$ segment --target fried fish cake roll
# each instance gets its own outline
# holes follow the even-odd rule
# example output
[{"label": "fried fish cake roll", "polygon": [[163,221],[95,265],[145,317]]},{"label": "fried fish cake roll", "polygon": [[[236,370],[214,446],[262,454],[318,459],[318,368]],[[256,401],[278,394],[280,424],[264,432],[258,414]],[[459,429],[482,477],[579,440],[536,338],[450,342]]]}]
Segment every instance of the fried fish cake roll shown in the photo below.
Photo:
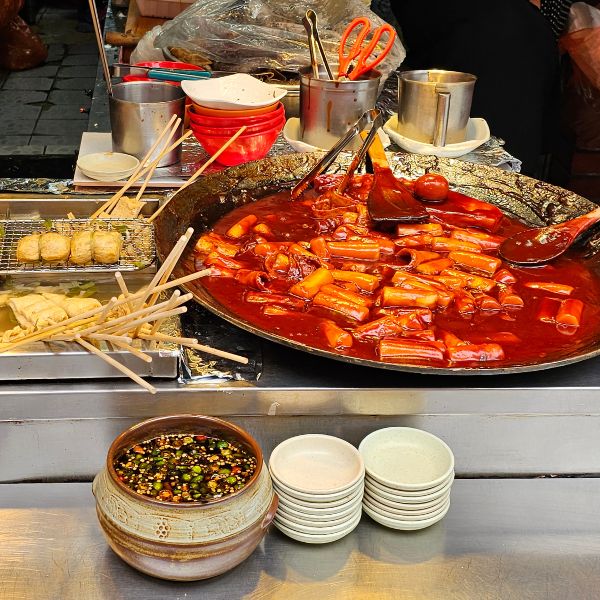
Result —
[{"label": "fried fish cake roll", "polygon": [[70,253],[70,238],[55,232],[49,232],[41,235],[40,240],[40,251],[41,259],[45,262],[60,262],[68,260]]},{"label": "fried fish cake roll", "polygon": [[109,264],[118,263],[123,243],[123,239],[120,233],[116,231],[102,231],[98,230],[93,233],[93,258],[95,262],[103,264]]},{"label": "fried fish cake roll", "polygon": [[16,254],[18,263],[27,263],[38,262],[40,259],[40,234],[31,234],[23,237],[18,241]]},{"label": "fried fish cake roll", "polygon": [[66,312],[70,318],[87,312],[101,306],[101,304],[96,298],[86,298],[72,297],[70,298],[65,298],[62,304],[62,307]]},{"label": "fried fish cake roll", "polygon": [[89,230],[84,231],[79,231],[75,233],[71,239],[71,249],[70,262],[77,265],[86,265],[92,263],[93,249],[93,232]]}]

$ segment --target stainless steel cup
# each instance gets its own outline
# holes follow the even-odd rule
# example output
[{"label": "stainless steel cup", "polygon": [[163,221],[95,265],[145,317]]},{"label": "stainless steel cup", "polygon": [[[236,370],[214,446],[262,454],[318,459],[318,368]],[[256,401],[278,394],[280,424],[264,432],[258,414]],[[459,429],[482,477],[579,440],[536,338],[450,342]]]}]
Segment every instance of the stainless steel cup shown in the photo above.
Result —
[{"label": "stainless steel cup", "polygon": [[[145,81],[119,83],[113,86],[113,95],[109,97],[109,104],[113,151],[125,153],[143,159],[174,114],[182,119],[182,124],[177,134],[178,138],[183,132],[183,120],[185,108],[185,95],[181,88],[163,82]],[[179,162],[181,157],[181,145],[162,158],[157,166],[165,166]],[[153,159],[158,155],[163,144],[159,144],[158,148],[153,155]]]},{"label": "stainless steel cup", "polygon": [[466,73],[433,69],[429,70],[406,71],[398,73],[398,132],[410,139],[439,146],[465,141],[467,128],[476,76]]},{"label": "stainless steel cup", "polygon": [[[312,69],[308,67],[300,70],[300,134],[303,141],[311,145],[324,149],[330,149],[366,111],[374,108],[378,95],[378,89],[381,76],[380,72],[373,70],[368,73],[365,78],[354,81],[333,81],[328,79],[324,68],[320,67],[320,79],[315,79],[312,75]],[[337,65],[331,65],[332,70],[337,73]]]}]

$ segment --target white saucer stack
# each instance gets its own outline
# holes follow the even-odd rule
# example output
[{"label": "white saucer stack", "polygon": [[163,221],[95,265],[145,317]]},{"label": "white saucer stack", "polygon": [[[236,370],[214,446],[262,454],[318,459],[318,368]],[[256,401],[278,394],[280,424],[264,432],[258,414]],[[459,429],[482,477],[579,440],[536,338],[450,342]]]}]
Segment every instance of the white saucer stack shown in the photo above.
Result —
[{"label": "white saucer stack", "polygon": [[364,439],[359,446],[359,451],[363,458],[366,470],[363,509],[372,519],[385,526],[401,530],[414,530],[426,528],[441,520],[449,510],[451,485],[454,479],[454,456],[449,447],[440,439],[425,431],[403,427],[392,427],[375,431]]},{"label": "white saucer stack", "polygon": [[346,441],[332,436],[317,434],[309,434],[291,438],[278,445],[270,456],[269,467],[275,490],[279,497],[279,506],[274,521],[275,527],[292,539],[306,543],[321,544],[335,541],[349,534],[358,524],[361,517],[365,470],[363,461],[357,449]]}]

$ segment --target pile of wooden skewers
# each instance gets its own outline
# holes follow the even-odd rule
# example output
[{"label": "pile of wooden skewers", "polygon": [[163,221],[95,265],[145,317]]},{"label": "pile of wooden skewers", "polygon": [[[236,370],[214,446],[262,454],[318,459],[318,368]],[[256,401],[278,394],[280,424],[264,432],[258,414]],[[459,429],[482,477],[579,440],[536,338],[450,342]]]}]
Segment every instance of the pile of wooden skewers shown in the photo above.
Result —
[{"label": "pile of wooden skewers", "polygon": [[117,369],[152,393],[157,392],[155,388],[135,373],[104,352],[99,346],[102,341],[109,347],[125,350],[146,362],[152,362],[152,357],[131,344],[136,339],[157,343],[169,342],[246,364],[247,358],[201,345],[196,339],[172,336],[161,333],[158,329],[167,318],[184,313],[188,310],[183,304],[193,298],[191,293],[183,295],[176,289],[168,299],[158,302],[160,294],[167,290],[207,275],[211,269],[201,271],[170,281],[170,276],[193,233],[191,227],[179,240],[154,277],[150,284],[133,293],[129,291],[120,272],[114,273],[121,292],[120,298],[114,297],[100,307],[14,339],[10,344],[0,346],[0,353],[13,350],[23,345],[39,341],[47,342],[62,341],[75,342]]}]

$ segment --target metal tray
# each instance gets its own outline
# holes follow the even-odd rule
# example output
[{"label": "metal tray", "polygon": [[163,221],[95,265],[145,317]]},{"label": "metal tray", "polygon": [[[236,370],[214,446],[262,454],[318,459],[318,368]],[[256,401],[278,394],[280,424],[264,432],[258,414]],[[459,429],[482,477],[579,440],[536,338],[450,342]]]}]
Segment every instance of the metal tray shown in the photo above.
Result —
[{"label": "metal tray", "polygon": [[[150,265],[155,259],[154,240],[154,229],[152,224],[140,219],[109,219],[105,220],[73,219],[56,219],[44,221],[37,219],[22,219],[20,220],[0,220],[0,274],[49,273],[71,272],[76,274],[99,272],[131,271],[143,269]],[[16,254],[18,241],[24,236],[35,233],[45,233],[50,231],[69,236],[86,229],[101,230],[118,230],[122,235],[124,240],[119,262],[114,264],[73,265],[67,262],[47,263],[21,263],[17,261]]]}]

